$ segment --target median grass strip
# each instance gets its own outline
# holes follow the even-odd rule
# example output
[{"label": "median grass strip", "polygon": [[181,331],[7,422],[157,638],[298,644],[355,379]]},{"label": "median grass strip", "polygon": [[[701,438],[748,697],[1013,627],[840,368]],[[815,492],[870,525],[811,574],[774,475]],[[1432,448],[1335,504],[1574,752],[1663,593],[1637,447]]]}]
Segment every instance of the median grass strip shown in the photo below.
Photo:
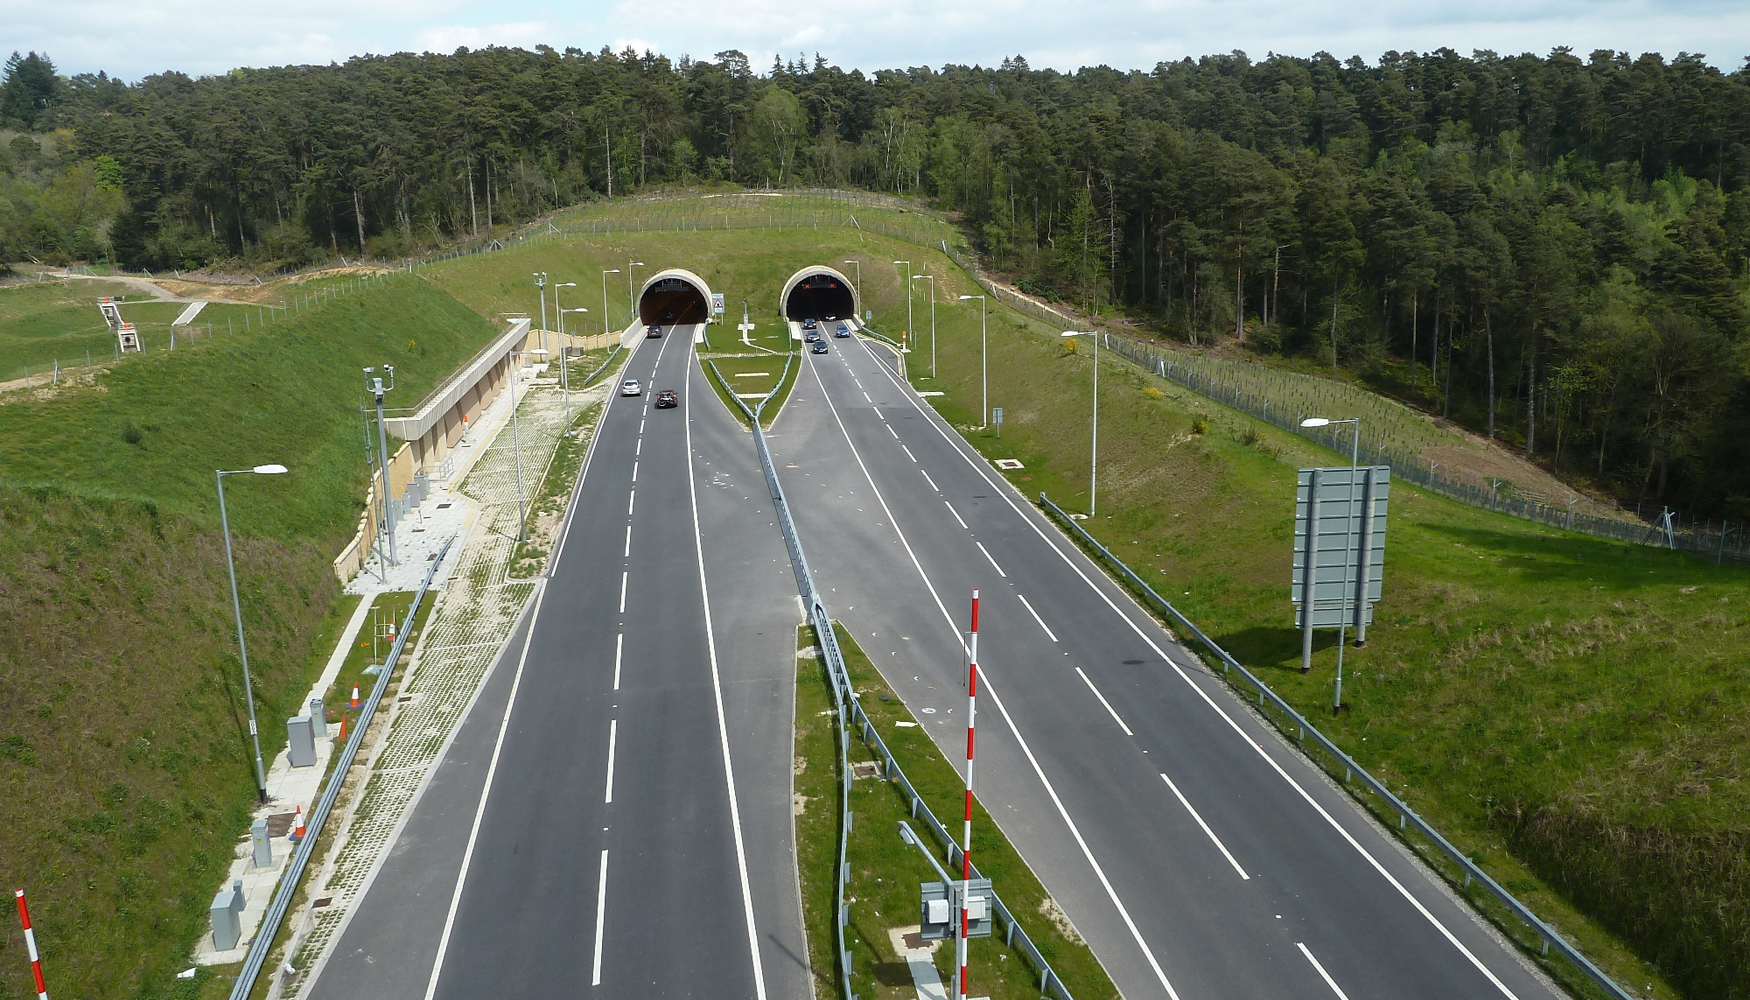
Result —
[{"label": "median grass strip", "polygon": [[[1750,968],[1741,959],[1750,940],[1750,789],[1738,777],[1750,771],[1750,673],[1740,652],[1750,634],[1750,574],[1685,555],[1576,535],[1472,508],[1395,483],[1388,533],[1384,594],[1365,647],[1346,653],[1343,715],[1331,718],[1336,636],[1319,634],[1312,673],[1302,676],[1289,596],[1295,468],[1346,463],[1341,457],[1153,377],[1102,351],[1098,515],[1083,525],[1302,712],[1324,716],[1330,736],[1616,977],[1656,996],[1750,996]],[[990,314],[990,404],[1006,408],[1002,437],[982,424],[978,316],[956,308],[939,321],[938,379],[913,360],[914,383],[945,394],[928,400],[987,458],[1020,458],[1025,468],[1002,473],[1031,497],[1043,490],[1069,511],[1087,510],[1092,389],[1089,350],[1070,350],[1054,330],[999,310]],[[1565,962],[1547,967],[1571,986],[1576,982]],[[876,320],[889,328],[904,317],[890,309]]]},{"label": "median grass strip", "polygon": [[[909,967],[890,941],[889,930],[919,923],[919,883],[938,879],[927,860],[900,839],[897,822],[909,818],[909,803],[894,783],[883,779],[868,747],[853,735],[851,757],[854,774],[850,806],[854,816],[847,857],[852,873],[846,890],[851,922],[845,934],[853,958],[852,990],[862,997],[895,1000],[916,996]],[[818,996],[833,996],[838,990],[833,953],[833,898],[839,816],[836,729],[832,692],[811,626],[799,629],[795,780],[796,837],[811,958]],[[980,805],[974,815],[973,859],[1077,1000],[1097,1000],[1118,995],[1103,969]],[[854,691],[899,765],[930,809],[946,822],[960,815],[964,782],[845,630],[835,626]],[[970,943],[968,979],[974,994],[1000,998],[1040,997],[1038,973],[999,936]],[[945,984],[951,975],[955,946],[946,941],[934,951],[935,966]],[[921,823],[911,823],[932,844]]]}]

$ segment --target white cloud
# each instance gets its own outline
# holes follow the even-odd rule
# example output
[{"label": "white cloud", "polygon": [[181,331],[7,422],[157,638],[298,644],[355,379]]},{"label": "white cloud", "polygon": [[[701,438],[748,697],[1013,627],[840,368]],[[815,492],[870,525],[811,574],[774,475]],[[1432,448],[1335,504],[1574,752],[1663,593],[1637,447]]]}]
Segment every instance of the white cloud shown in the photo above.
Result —
[{"label": "white cloud", "polygon": [[1735,70],[1750,51],[1750,4],[1718,0],[1429,0],[1413,5],[1397,0],[861,0],[801,8],[788,0],[585,0],[557,6],[546,0],[196,0],[70,0],[0,3],[0,36],[8,47],[49,52],[63,72],[109,71],[128,80],[172,68],[193,74],[222,72],[234,66],[339,61],[356,54],[539,43],[594,51],[604,44],[706,59],[722,49],[741,48],[763,72],[775,51],[786,59],[817,52],[845,68],[873,69],[954,63],[991,65],[1019,53],[1035,66],[1072,70],[1091,63],[1146,70],[1159,61],[1242,49],[1258,60],[1271,51],[1302,56],[1322,50],[1374,59],[1387,50],[1475,49],[1543,53],[1565,44],[1583,56],[1596,48],[1665,53],[1704,52],[1715,65]]}]

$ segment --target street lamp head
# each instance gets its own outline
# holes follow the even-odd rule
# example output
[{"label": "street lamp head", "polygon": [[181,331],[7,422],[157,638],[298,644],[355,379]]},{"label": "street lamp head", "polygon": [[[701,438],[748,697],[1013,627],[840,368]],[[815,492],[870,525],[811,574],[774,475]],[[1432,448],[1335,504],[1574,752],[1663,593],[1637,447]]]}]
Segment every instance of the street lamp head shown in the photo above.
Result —
[{"label": "street lamp head", "polygon": [[1071,338],[1081,336],[1096,336],[1095,331],[1063,331],[1060,336],[1067,338]]},{"label": "street lamp head", "polygon": [[564,282],[562,283],[555,283],[554,288],[568,287],[576,287],[576,282]]},{"label": "street lamp head", "polygon": [[365,366],[362,370],[364,374],[369,375],[373,374],[375,370],[375,366]]},{"label": "street lamp head", "polygon": [[1326,426],[1332,422],[1328,418],[1318,417],[1310,417],[1302,420],[1300,424],[1301,428],[1314,428]]},{"label": "street lamp head", "polygon": [[288,472],[288,468],[280,464],[265,464],[253,467],[250,471],[255,474],[262,475],[273,475],[284,474]]},{"label": "street lamp head", "polygon": [[914,279],[928,279],[933,280],[933,275],[925,274],[912,275]]},{"label": "street lamp head", "polygon": [[606,269],[601,273],[606,274],[610,274],[621,273],[621,269]]},{"label": "street lamp head", "polygon": [[957,297],[961,300],[984,299],[985,295],[975,295],[963,294]]},{"label": "street lamp head", "polygon": [[629,266],[647,266],[645,262],[639,261],[633,261],[629,263]]}]

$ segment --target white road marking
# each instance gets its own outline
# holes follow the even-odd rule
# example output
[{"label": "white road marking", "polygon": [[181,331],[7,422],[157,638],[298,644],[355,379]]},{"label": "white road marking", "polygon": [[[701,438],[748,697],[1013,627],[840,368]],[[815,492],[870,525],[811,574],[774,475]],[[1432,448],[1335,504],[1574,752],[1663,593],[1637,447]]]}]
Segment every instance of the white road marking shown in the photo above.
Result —
[{"label": "white road marking", "polygon": [[896,441],[898,441],[899,437],[894,429],[888,424],[887,428]]},{"label": "white road marking", "polygon": [[631,482],[635,484],[637,480],[638,469],[639,467],[639,462],[635,459],[631,477]]},{"label": "white road marking", "polygon": [[1041,617],[1023,595],[1017,593],[1016,595],[1052,641],[1055,643],[1059,641],[1053,632],[1045,623]]},{"label": "white road marking", "polygon": [[635,458],[641,456],[642,438],[640,437],[636,440],[635,454]]},{"label": "white road marking", "polygon": [[[689,477],[689,495],[691,503],[703,611],[724,774],[727,789],[740,890],[742,898],[748,945],[753,967],[756,1000],[766,1000],[767,996],[754,913],[737,795],[728,741],[720,672],[716,649],[702,548],[702,535],[697,505],[697,491],[692,460],[687,465]],[[691,445],[691,423],[689,419],[686,434],[686,449],[689,456],[695,454]]]},{"label": "white road marking", "polygon": [[970,530],[964,521],[951,505],[950,501],[943,500],[946,505],[955,519],[963,529]]},{"label": "white road marking", "polygon": [[645,420],[641,418],[638,434],[639,434],[640,438],[644,432],[645,428]]},{"label": "white road marking", "polygon": [[610,721],[610,735],[607,761],[605,795],[604,804],[611,804],[613,793],[615,757],[617,738],[617,719]]},{"label": "white road marking", "polygon": [[926,480],[934,491],[939,493],[942,491],[936,485],[926,471],[920,469],[920,471],[924,476]]},{"label": "white road marking", "polygon": [[613,690],[618,691],[620,687],[621,670],[624,634],[620,633],[617,637],[616,642],[616,649],[615,664],[613,680]]},{"label": "white road marking", "polygon": [[1249,880],[1249,876],[1167,774],[1161,772],[1160,776],[1195,821],[1243,880]]},{"label": "white road marking", "polygon": [[902,444],[902,448],[910,459],[915,463],[918,461],[914,455],[909,451],[909,448]]},{"label": "white road marking", "polygon": [[866,391],[862,393],[866,401],[872,404],[872,400]]},{"label": "white road marking", "polygon": [[[1095,857],[1030,747],[1013,721],[988,674],[984,675],[986,689],[1058,812],[1133,938],[1171,1000],[1180,1000],[1179,996]],[[888,516],[888,520],[939,610],[951,634],[959,635],[958,624],[949,613],[903,532],[898,525],[849,435],[835,406],[821,382],[822,395],[872,490]]]},{"label": "white road marking", "polygon": [[627,592],[629,577],[629,571],[623,571],[622,584],[619,606],[619,611],[622,615],[625,610]]},{"label": "white road marking", "polygon": [[425,1000],[431,1000],[435,996],[441,971],[484,815],[500,758],[509,720],[516,700],[536,625],[544,599],[545,589],[543,585],[528,623],[523,647],[511,687],[463,856],[425,994]]},{"label": "white road marking", "polygon": [[630,543],[632,535],[632,526],[628,525],[626,533],[625,546],[623,554],[623,558],[629,558]]},{"label": "white road marking", "polygon": [[[1375,870],[1503,995],[1514,1000],[1518,1000],[1517,995],[1505,984],[1466,946],[1370,852],[1311,795],[1300,782],[1292,776],[1220,706],[1153,640],[1131,616],[1127,615],[1108,594],[1093,581],[1074,560],[1045,533],[1034,520],[1026,516],[1010,494],[997,484],[945,429],[940,417],[917,401],[915,397],[908,397],[912,405],[938,433],[989,486],[1009,504],[1011,508],[1083,581],[1098,596],[1154,651],[1169,663],[1181,679],[1243,740]],[[1031,753],[1017,731],[1017,739],[1031,760]],[[991,687],[992,696],[1001,711],[1003,705]],[[889,378],[898,387],[899,381],[890,373]],[[946,611],[937,597],[938,606],[946,617]],[[1043,774],[1035,763],[1035,768],[1043,781]],[[954,627],[950,617],[950,628]]]},{"label": "white road marking", "polygon": [[629,494],[628,513],[628,517],[632,516],[635,503],[635,488]]},{"label": "white road marking", "polygon": [[1116,712],[1104,696],[1100,693],[1091,680],[1080,667],[1076,667],[1076,672],[1125,734],[1129,737],[1134,737],[1133,733]]},{"label": "white road marking", "polygon": [[1006,574],[984,546],[979,542],[975,542],[975,544],[985,556],[1002,578],[1006,578]]},{"label": "white road marking", "polygon": [[1307,959],[1339,1000],[1348,1000],[1347,996],[1319,962],[1312,954],[1305,944],[1297,942],[1297,947]]},{"label": "white road marking", "polygon": [[598,880],[598,893],[592,979],[591,986],[599,986],[601,982],[602,948],[604,935],[606,882],[608,863],[608,850],[604,848],[601,852]]}]

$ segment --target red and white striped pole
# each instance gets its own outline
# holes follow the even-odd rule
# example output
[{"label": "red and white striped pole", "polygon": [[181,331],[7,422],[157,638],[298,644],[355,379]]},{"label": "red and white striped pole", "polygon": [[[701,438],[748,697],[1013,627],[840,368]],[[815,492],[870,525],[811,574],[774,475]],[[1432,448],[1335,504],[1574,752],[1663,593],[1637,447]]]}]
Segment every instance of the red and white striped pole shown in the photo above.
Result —
[{"label": "red and white striped pole", "polygon": [[20,888],[15,891],[15,897],[22,924],[28,952],[39,1000],[49,1000],[42,971],[41,964],[28,911],[24,890]]},{"label": "red and white striped pole", "polygon": [[970,892],[972,866],[970,858],[973,808],[973,773],[975,738],[976,698],[978,679],[978,614],[979,592],[975,589],[972,596],[971,622],[969,646],[967,756],[965,779],[965,805],[962,850],[963,879],[960,903],[960,925],[956,951],[958,971],[956,991],[958,1000],[964,1000],[967,995],[967,978],[969,925],[967,900]]}]

